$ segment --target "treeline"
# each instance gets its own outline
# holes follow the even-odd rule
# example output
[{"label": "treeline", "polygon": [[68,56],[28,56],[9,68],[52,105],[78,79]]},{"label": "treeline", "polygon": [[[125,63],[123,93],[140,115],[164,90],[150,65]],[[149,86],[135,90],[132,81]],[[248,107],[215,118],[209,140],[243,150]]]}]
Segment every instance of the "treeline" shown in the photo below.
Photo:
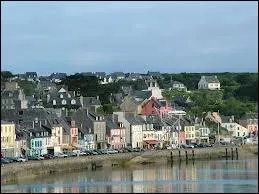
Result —
[{"label": "treeline", "polygon": [[[190,97],[194,104],[193,106],[187,107],[187,111],[191,114],[201,116],[204,112],[213,111],[219,111],[225,115],[234,115],[238,117],[242,115],[246,112],[253,112],[257,111],[258,93],[258,73],[231,73],[228,72],[224,73],[191,73],[169,74],[162,74],[162,76],[156,78],[160,87],[165,88],[173,81],[178,81],[184,83],[187,89],[192,92],[188,93],[165,90],[164,95],[170,101],[177,96],[183,96]],[[73,90],[80,91],[81,95],[86,96],[99,96],[102,104],[105,105],[103,112],[111,112],[114,105],[110,104],[110,95],[116,93],[121,92],[121,86],[130,86],[131,84],[133,90],[139,90],[146,89],[147,87],[144,80],[140,79],[136,81],[131,81],[121,80],[117,82],[101,85],[98,78],[94,76],[84,76],[78,73],[67,77],[60,83],[66,85],[67,85],[69,90]],[[218,78],[221,84],[221,91],[197,90],[198,83],[202,75],[217,75]],[[26,95],[30,95],[36,90],[32,89],[35,85],[26,81],[21,81],[19,83],[26,93]],[[6,71],[1,73],[1,81],[7,81],[9,78],[15,76],[10,72]]]}]

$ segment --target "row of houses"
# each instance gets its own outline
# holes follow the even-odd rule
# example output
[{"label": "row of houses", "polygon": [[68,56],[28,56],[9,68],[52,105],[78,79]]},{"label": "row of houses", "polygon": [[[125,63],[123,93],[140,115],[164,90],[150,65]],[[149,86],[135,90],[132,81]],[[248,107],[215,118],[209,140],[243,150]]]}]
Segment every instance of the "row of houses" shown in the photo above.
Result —
[{"label": "row of houses", "polygon": [[[1,152],[7,156],[16,156],[21,155],[23,150],[28,154],[45,154],[66,151],[64,150],[79,149],[85,150],[110,148],[119,149],[124,147],[141,148],[152,148],[158,146],[162,148],[173,144],[177,145],[182,144],[209,142],[210,138],[213,134],[210,128],[205,125],[205,122],[197,118],[192,118],[188,116],[183,116],[179,118],[173,116],[169,117],[163,117],[156,115],[138,115],[134,113],[124,112],[115,112],[111,115],[103,116],[95,113],[86,109],[81,108],[74,113],[71,117],[57,117],[55,113],[47,111],[44,109],[30,109],[17,112],[9,110],[4,111],[4,118],[1,118]],[[232,137],[248,137],[252,135],[256,136],[258,128],[258,121],[255,115],[250,114],[240,120],[240,124],[232,120],[233,117],[226,118],[222,117],[221,125],[227,129]]]}]

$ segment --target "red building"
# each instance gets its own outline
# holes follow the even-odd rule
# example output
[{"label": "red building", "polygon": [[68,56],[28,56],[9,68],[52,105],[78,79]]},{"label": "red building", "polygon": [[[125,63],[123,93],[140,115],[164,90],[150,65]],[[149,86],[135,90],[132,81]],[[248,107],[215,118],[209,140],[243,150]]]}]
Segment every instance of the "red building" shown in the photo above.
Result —
[{"label": "red building", "polygon": [[168,105],[167,100],[159,101],[154,97],[152,97],[152,98],[146,101],[145,101],[141,104],[140,113],[140,114],[148,116],[151,115],[163,115],[167,113],[173,109]]}]

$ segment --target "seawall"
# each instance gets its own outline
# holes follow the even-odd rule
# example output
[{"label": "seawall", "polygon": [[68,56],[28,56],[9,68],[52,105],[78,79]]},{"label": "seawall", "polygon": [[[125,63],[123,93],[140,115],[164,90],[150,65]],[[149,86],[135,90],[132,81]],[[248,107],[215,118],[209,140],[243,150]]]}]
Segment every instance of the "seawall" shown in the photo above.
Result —
[{"label": "seawall", "polygon": [[[227,156],[228,155],[227,159],[232,159],[232,152],[234,159],[242,159],[247,158],[256,157],[258,153],[258,145],[250,145],[252,146],[232,147],[227,147],[213,148],[189,149],[180,149],[180,157],[179,154],[179,150],[161,150],[142,152],[121,153],[117,154],[103,155],[89,156],[85,156],[66,158],[61,158],[50,160],[34,161],[30,161],[22,163],[14,163],[1,166],[1,182],[13,181],[15,182],[20,179],[32,178],[46,174],[61,172],[68,172],[77,170],[90,169],[95,168],[100,166],[105,167],[111,167],[115,165],[123,166],[129,164],[150,163],[166,163],[170,161],[172,162],[182,160],[197,160],[195,161],[206,159],[226,159],[226,148],[228,152]],[[237,150],[238,155],[235,154]]]}]

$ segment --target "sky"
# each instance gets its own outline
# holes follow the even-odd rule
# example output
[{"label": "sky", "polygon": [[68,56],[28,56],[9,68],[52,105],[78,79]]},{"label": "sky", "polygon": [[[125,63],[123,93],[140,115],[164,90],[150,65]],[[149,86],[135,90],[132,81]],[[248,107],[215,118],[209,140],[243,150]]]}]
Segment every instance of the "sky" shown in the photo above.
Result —
[{"label": "sky", "polygon": [[16,73],[23,73],[29,71],[35,71],[42,75],[47,75],[53,72],[64,72],[70,74],[78,72],[96,72],[101,71],[109,73],[117,71],[146,73],[148,71],[158,71],[164,73],[197,72],[258,72],[258,1],[244,2],[165,2],[100,2],[39,2],[5,2],[1,1],[1,70],[6,70]]}]

